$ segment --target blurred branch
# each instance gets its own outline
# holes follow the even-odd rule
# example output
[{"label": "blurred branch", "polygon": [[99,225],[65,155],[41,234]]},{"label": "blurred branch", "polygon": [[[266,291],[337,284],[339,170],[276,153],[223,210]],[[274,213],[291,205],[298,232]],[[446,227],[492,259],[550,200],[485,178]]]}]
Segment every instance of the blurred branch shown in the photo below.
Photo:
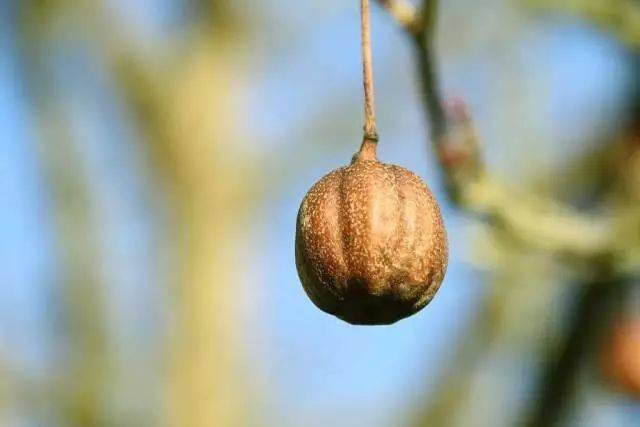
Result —
[{"label": "blurred branch", "polygon": [[10,371],[6,361],[4,359],[4,354],[0,351],[0,377],[4,379],[0,384],[0,422],[3,418],[3,416],[11,410],[14,404],[12,401],[15,394],[13,391],[16,382],[14,377]]},{"label": "blurred branch", "polygon": [[423,102],[431,133],[431,144],[438,157],[448,193],[452,201],[463,209],[482,216],[512,236],[513,240],[525,246],[552,252],[572,260],[599,259],[617,254],[622,250],[614,238],[609,218],[583,214],[554,200],[546,198],[513,193],[502,183],[487,172],[480,151],[481,146],[464,103],[457,99],[446,108],[440,92],[434,48],[434,37],[437,9],[437,0],[424,0],[422,8],[412,13],[399,14],[396,10],[403,10],[402,2],[380,1],[407,32],[415,48],[419,79],[422,86]]},{"label": "blurred branch", "polygon": [[430,396],[429,404],[424,406],[419,405],[420,410],[416,414],[410,425],[417,427],[430,426],[439,426],[456,425],[452,420],[452,416],[469,397],[472,382],[481,360],[489,352],[497,332],[497,328],[493,321],[492,307],[487,303],[483,303],[479,313],[474,316],[469,328],[458,341],[460,343],[456,349],[454,357],[448,361],[447,366],[442,368],[443,374]]},{"label": "blurred branch", "polygon": [[556,12],[564,12],[578,16],[612,33],[631,48],[636,49],[640,48],[640,3],[636,0],[567,0],[563,1],[547,0],[520,0],[525,4],[535,9]]},{"label": "blurred branch", "polygon": [[66,311],[65,327],[69,335],[70,349],[70,368],[65,386],[70,389],[67,404],[67,410],[72,426],[103,426],[107,424],[103,404],[107,401],[110,382],[109,348],[106,335],[106,309],[103,297],[104,283],[100,275],[99,261],[100,257],[96,233],[100,228],[96,222],[83,173],[78,167],[82,162],[72,146],[73,138],[63,130],[50,132],[51,128],[66,122],[65,118],[53,115],[39,118],[45,130],[42,157],[45,170],[54,189],[58,219],[59,236],[62,246],[63,262],[66,268],[66,286],[64,300]]},{"label": "blurred branch", "polygon": [[[552,425],[552,420],[560,417],[567,400],[559,400],[558,394],[569,393],[576,371],[566,366],[582,358],[586,349],[583,340],[591,340],[592,330],[579,329],[582,321],[594,326],[600,319],[592,311],[594,306],[604,294],[612,292],[616,284],[612,278],[639,266],[629,261],[640,247],[639,222],[636,209],[620,210],[614,217],[585,214],[555,200],[523,193],[514,193],[487,171],[482,158],[481,145],[465,104],[459,99],[445,105],[440,92],[434,43],[437,1],[424,0],[420,9],[413,10],[403,2],[385,1],[380,2],[404,30],[414,46],[426,117],[430,127],[430,143],[437,155],[450,199],[460,208],[485,218],[495,231],[525,250],[540,251],[550,256],[560,256],[592,271],[615,262],[600,285],[585,286],[585,296],[576,304],[572,326],[558,357],[553,359],[543,377],[540,406],[531,416],[531,425],[541,426]],[[436,398],[421,415],[419,425],[453,425],[452,417],[466,401],[474,371],[490,347],[491,338],[500,326],[491,323],[484,312],[473,323],[472,330],[460,349],[459,357],[449,373],[438,386]],[[507,303],[505,295],[498,295],[503,304]]]},{"label": "blurred branch", "polygon": [[[251,204],[257,199],[259,169],[249,153],[243,152],[234,119],[239,114],[237,97],[242,91],[242,49],[238,49],[239,31],[226,27],[220,32],[208,24],[198,26],[183,39],[176,38],[157,55],[150,55],[126,42],[100,32],[96,34],[104,48],[109,68],[133,113],[142,134],[142,140],[162,185],[164,201],[171,214],[167,233],[175,275],[170,280],[172,299],[172,335],[168,337],[167,425],[180,427],[243,426],[251,416],[248,377],[242,364],[241,348],[244,308],[243,281],[248,270],[246,250],[243,246]],[[104,16],[97,26],[105,26],[110,20]]]},{"label": "blurred branch", "polygon": [[[79,195],[86,196],[76,154],[70,147],[74,142],[66,127],[69,120],[61,113],[62,93],[56,91],[43,63],[56,52],[50,47],[64,44],[68,35],[59,24],[55,29],[62,33],[52,34],[50,21],[63,15],[67,19],[75,19],[74,13],[89,6],[92,12],[84,17],[82,40],[113,74],[140,125],[145,146],[162,181],[166,204],[172,215],[167,232],[174,269],[167,268],[173,298],[169,300],[172,324],[167,339],[167,376],[163,415],[166,425],[184,427],[242,425],[249,416],[246,403],[249,399],[239,360],[242,320],[238,309],[242,306],[243,257],[240,250],[244,230],[240,229],[247,202],[257,187],[251,178],[256,170],[248,158],[241,158],[231,130],[236,99],[233,84],[239,77],[238,63],[233,56],[238,37],[231,34],[233,25],[215,25],[226,18],[222,7],[213,7],[194,28],[180,44],[169,59],[151,56],[135,45],[136,39],[112,28],[119,19],[111,19],[101,1],[79,2],[44,2],[24,3],[24,39],[26,66],[45,138],[43,158],[52,169],[52,180],[69,198],[60,201],[65,228],[75,240],[68,256],[74,276],[68,283],[83,292],[68,299],[80,312],[68,320],[73,329],[72,374],[63,384],[72,390],[67,394],[63,388],[58,406],[66,408],[62,424],[72,426],[100,426],[104,424],[102,405],[110,400],[104,394],[104,385],[110,378],[104,362],[108,352],[102,343],[101,310],[94,305],[100,286],[94,280],[100,269],[83,264],[94,259],[94,248],[87,242],[100,227],[89,225],[85,199],[75,199]],[[75,267],[84,267],[76,278]],[[62,15],[60,4],[69,6]]]},{"label": "blurred branch", "polygon": [[[501,232],[492,228],[482,238],[482,248],[495,258],[495,267],[488,278],[490,282],[467,329],[457,340],[458,344],[440,369],[442,373],[434,387],[430,387],[420,411],[416,413],[413,425],[418,426],[450,427],[474,425],[500,426],[519,425],[522,418],[521,408],[515,403],[524,401],[519,394],[530,380],[515,373],[525,367],[533,368],[538,365],[537,360],[547,356],[546,348],[557,340],[560,333],[556,325],[564,319],[558,317],[559,308],[565,308],[564,295],[575,290],[577,286],[558,286],[564,283],[563,273],[555,264],[552,258],[516,248],[508,241],[502,241]],[[517,363],[517,371],[513,369]]]},{"label": "blurred branch", "polygon": [[100,256],[96,233],[100,228],[95,221],[91,194],[72,133],[69,128],[69,119],[54,86],[49,59],[54,39],[51,35],[52,20],[63,12],[68,4],[52,2],[44,3],[26,1],[21,3],[21,32],[19,40],[23,62],[22,66],[30,92],[30,101],[40,133],[41,164],[51,186],[56,214],[60,260],[64,264],[63,293],[63,305],[66,337],[68,341],[69,365],[60,379],[56,378],[56,387],[49,385],[44,387],[49,394],[47,401],[54,401],[65,425],[94,427],[106,425],[103,403],[107,401],[109,378],[108,350],[102,294],[103,287],[98,260]]},{"label": "blurred branch", "polygon": [[562,425],[567,409],[570,405],[575,395],[575,389],[578,375],[591,351],[598,335],[602,333],[603,327],[609,323],[612,317],[611,312],[611,305],[621,285],[611,280],[611,275],[608,271],[598,280],[586,284],[579,289],[579,295],[574,307],[571,312],[567,331],[559,346],[550,357],[546,358],[547,362],[542,372],[540,385],[532,403],[533,408],[526,425],[532,427],[550,427]]}]

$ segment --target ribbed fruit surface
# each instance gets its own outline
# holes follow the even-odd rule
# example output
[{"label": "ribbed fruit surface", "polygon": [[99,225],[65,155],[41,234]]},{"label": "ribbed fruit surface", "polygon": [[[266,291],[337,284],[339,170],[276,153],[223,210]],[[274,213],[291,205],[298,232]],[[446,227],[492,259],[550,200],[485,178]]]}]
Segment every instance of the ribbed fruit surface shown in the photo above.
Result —
[{"label": "ribbed fruit surface", "polygon": [[296,236],[296,263],[300,279],[306,292],[315,305],[324,311],[353,324],[389,324],[416,313],[431,300],[442,282],[447,266],[448,250],[445,230],[439,208],[429,189],[419,177],[402,167],[380,163],[376,160],[356,160],[352,165],[340,168],[326,175],[310,189],[303,201],[298,214]]}]

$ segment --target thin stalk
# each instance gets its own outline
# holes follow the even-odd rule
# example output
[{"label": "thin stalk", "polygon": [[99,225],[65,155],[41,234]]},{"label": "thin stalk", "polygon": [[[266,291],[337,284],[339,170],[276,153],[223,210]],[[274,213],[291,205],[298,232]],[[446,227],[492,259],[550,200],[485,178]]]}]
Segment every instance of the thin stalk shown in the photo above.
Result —
[{"label": "thin stalk", "polygon": [[364,125],[364,136],[362,145],[357,158],[364,160],[376,160],[376,145],[378,140],[378,136],[376,127],[375,108],[374,85],[372,61],[371,39],[370,18],[370,7],[369,0],[361,0],[361,36],[363,71],[364,101],[365,120]]}]

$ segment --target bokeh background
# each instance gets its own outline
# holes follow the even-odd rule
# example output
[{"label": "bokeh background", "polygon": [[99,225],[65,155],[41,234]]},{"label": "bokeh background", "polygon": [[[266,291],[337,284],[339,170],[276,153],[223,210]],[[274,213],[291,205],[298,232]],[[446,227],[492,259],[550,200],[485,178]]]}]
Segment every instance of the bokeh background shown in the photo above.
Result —
[{"label": "bokeh background", "polygon": [[[578,264],[546,251],[517,244],[491,222],[469,212],[448,197],[435,153],[431,150],[412,46],[400,26],[380,7],[373,7],[373,36],[381,160],[409,168],[425,179],[441,202],[451,248],[449,272],[436,298],[423,312],[389,327],[354,327],[321,312],[307,299],[296,275],[293,251],[296,211],[307,189],[325,173],[348,162],[361,141],[362,107],[358,1],[234,0],[0,0],[0,426],[210,426],[511,426],[515,425],[640,426],[639,394],[623,390],[600,368],[612,318],[640,318],[638,257],[627,260],[622,273],[606,275],[605,284],[618,295],[596,309],[582,330],[572,331],[581,307],[581,292],[593,280],[593,259]],[[632,0],[485,0],[447,0],[439,5],[436,41],[439,77],[445,98],[465,99],[480,140],[487,170],[513,190],[515,205],[523,195],[559,200],[584,215],[614,214],[616,205],[640,206],[640,51],[640,2]],[[570,347],[576,335],[587,344]],[[558,415],[543,422],[539,412]]]}]

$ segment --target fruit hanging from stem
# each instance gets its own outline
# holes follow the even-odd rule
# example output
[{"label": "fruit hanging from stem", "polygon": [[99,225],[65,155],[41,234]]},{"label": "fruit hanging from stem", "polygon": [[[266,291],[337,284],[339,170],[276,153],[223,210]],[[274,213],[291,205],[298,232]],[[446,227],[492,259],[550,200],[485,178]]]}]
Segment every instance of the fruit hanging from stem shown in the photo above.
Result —
[{"label": "fruit hanging from stem", "polygon": [[433,298],[445,275],[448,257],[447,239],[439,207],[430,190],[418,176],[404,168],[379,162],[376,156],[377,136],[375,124],[369,31],[369,19],[368,0],[361,0],[362,18],[365,102],[365,129],[363,142],[351,165],[334,170],[325,176],[310,189],[300,207],[297,220],[295,250],[297,270],[305,291],[316,306],[322,310],[352,324],[390,324],[418,312]]}]

